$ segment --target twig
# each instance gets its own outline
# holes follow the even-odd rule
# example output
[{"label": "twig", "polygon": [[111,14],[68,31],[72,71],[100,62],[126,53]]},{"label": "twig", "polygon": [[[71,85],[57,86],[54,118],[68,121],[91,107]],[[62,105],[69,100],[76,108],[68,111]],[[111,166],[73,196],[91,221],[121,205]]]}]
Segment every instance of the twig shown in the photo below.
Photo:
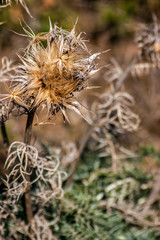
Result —
[{"label": "twig", "polygon": [[160,170],[159,170],[155,178],[155,180],[153,188],[149,197],[143,209],[142,213],[147,213],[152,204],[159,198],[160,188]]},{"label": "twig", "polygon": [[129,220],[131,223],[142,226],[142,227],[146,226],[148,227],[152,227],[160,231],[160,222],[154,223],[152,222],[154,221],[151,221],[147,220],[142,217],[141,212],[136,212],[130,209],[126,209],[128,208],[125,206],[124,207],[116,205],[117,204],[113,204],[112,203],[111,208],[113,208],[123,213],[125,217],[126,218],[130,216],[131,217],[134,219],[135,219],[135,221]]},{"label": "twig", "polygon": [[2,134],[4,146],[7,147],[9,147],[9,141],[8,136],[6,130],[5,124],[3,120],[3,116],[2,119],[2,121],[0,122]]},{"label": "twig", "polygon": [[80,160],[80,158],[85,148],[88,141],[89,141],[90,137],[94,130],[96,125],[97,125],[98,119],[89,129],[87,133],[85,134],[84,135],[81,140],[80,143],[79,151],[78,152],[77,156],[73,162],[71,168],[71,173],[67,180],[66,185],[66,187],[69,187],[72,183],[74,175]]},{"label": "twig", "polygon": [[[32,209],[31,199],[30,192],[30,175],[28,174],[27,173],[25,177],[28,183],[29,183],[25,193],[24,194],[24,209],[26,214],[26,218],[28,225],[31,221],[33,216]],[[28,111],[28,116],[26,126],[24,139],[24,143],[30,145],[31,141],[32,127],[34,117],[36,109],[37,108],[33,108],[29,113]],[[29,174],[30,170],[30,165],[28,161],[27,171]]]},{"label": "twig", "polygon": [[138,61],[139,55],[136,55],[131,62],[123,72],[123,73],[117,81],[116,80],[115,87],[115,91],[118,91],[121,85],[126,78],[131,69],[134,64]]}]

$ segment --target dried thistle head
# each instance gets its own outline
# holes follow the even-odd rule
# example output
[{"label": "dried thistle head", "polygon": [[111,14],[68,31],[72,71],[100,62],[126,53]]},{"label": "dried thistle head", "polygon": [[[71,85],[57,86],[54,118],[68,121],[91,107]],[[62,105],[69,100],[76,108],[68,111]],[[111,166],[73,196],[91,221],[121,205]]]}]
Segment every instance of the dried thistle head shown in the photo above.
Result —
[{"label": "dried thistle head", "polygon": [[63,116],[67,118],[65,111],[66,108],[73,110],[81,115],[80,109],[80,105],[73,94],[87,88],[88,81],[89,77],[97,71],[95,61],[96,57],[101,53],[90,55],[85,44],[85,40],[81,39],[81,34],[76,35],[75,30],[75,25],[71,32],[66,31],[60,28],[55,25],[53,29],[50,23],[50,31],[44,34],[40,34],[36,36],[32,33],[25,30],[31,38],[29,45],[25,50],[24,55],[20,57],[22,64],[17,67],[15,76],[12,80],[14,84],[10,88],[10,92],[8,96],[16,103],[29,111],[33,108],[42,107],[42,109],[47,109],[47,116],[55,115],[60,109],[63,115]]},{"label": "dried thistle head", "polygon": [[141,53],[142,57],[152,62],[153,63],[157,63],[155,64],[159,65],[160,55],[160,25],[156,17],[154,15],[153,17],[153,23],[149,25],[145,25],[139,33],[136,40],[137,40],[138,45],[141,50]]}]

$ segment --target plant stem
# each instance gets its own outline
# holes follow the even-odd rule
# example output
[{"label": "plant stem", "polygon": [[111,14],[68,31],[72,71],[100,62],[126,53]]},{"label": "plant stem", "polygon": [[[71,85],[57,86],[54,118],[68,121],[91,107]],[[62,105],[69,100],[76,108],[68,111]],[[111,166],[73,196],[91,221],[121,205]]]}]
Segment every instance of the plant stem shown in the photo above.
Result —
[{"label": "plant stem", "polygon": [[4,146],[7,147],[9,146],[9,141],[8,136],[6,130],[5,124],[3,120],[3,118],[1,122],[0,122],[2,134]]},{"label": "plant stem", "polygon": [[66,182],[66,186],[67,188],[70,187],[71,183],[72,185],[74,175],[79,163],[84,150],[90,138],[92,133],[93,133],[94,129],[98,122],[98,118],[92,126],[91,125],[88,131],[82,138],[80,142],[79,150],[77,156],[72,164],[71,169],[71,173]]},{"label": "plant stem", "polygon": [[[27,174],[26,175],[25,177],[28,182],[28,186],[25,193],[24,194],[24,205],[26,216],[26,218],[28,225],[31,221],[33,216],[31,200],[30,189],[30,176],[31,175]],[[29,113],[28,111],[28,116],[26,126],[24,139],[24,143],[28,144],[29,146],[31,142],[32,126],[34,117],[36,109],[37,108],[33,108]],[[28,161],[28,164],[27,169],[28,173],[30,172],[30,165]]]},{"label": "plant stem", "polygon": [[120,88],[122,84],[128,75],[132,68],[134,64],[138,61],[139,55],[136,55],[124,71],[120,77],[115,84],[115,91],[118,91]]}]

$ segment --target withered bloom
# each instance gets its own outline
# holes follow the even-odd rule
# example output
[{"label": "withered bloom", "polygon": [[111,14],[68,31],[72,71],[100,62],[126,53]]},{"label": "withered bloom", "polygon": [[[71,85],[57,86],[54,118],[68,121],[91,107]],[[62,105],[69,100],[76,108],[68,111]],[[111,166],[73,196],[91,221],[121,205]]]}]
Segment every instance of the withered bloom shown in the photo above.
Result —
[{"label": "withered bloom", "polygon": [[68,108],[80,114],[81,114],[79,110],[80,105],[76,100],[74,96],[74,92],[78,92],[87,88],[87,84],[89,77],[97,71],[95,61],[96,57],[101,53],[90,55],[85,44],[85,40],[81,39],[81,34],[76,35],[75,30],[75,25],[71,32],[66,31],[56,26],[52,27],[50,22],[50,31],[47,33],[43,33],[35,36],[33,32],[29,34],[31,40],[28,46],[25,50],[24,55],[20,57],[22,64],[16,68],[16,74],[13,79],[15,84],[10,88],[10,95],[13,101],[29,111],[34,108],[42,107],[43,109],[47,109],[47,113],[48,117],[55,114],[60,110],[65,118],[66,116],[65,109]]},{"label": "withered bloom", "polygon": [[154,15],[153,17],[153,23],[148,25],[144,25],[144,26],[139,33],[136,40],[137,40],[138,45],[141,50],[141,54],[144,59],[144,60],[148,60],[157,65],[159,65],[160,55],[160,25],[156,17]]}]

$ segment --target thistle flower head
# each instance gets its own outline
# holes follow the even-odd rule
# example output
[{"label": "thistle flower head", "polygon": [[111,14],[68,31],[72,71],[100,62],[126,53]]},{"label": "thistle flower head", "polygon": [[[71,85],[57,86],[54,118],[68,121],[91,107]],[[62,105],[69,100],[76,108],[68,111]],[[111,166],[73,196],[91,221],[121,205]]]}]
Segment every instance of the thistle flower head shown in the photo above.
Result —
[{"label": "thistle flower head", "polygon": [[66,117],[65,110],[67,108],[74,110],[79,114],[81,114],[79,110],[80,105],[76,100],[74,96],[74,92],[78,92],[87,88],[87,83],[90,76],[96,71],[95,69],[96,65],[94,60],[100,53],[90,55],[85,44],[85,41],[81,38],[81,34],[76,35],[74,26],[71,32],[63,30],[55,25],[53,29],[50,23],[50,32],[35,36],[33,32],[28,34],[32,37],[29,45],[26,49],[23,56],[20,57],[22,64],[18,66],[13,80],[17,82],[12,86],[10,90],[12,98],[15,102],[30,111],[32,108],[41,106],[43,109],[47,109],[49,115],[55,115],[60,109],[64,117]]}]

